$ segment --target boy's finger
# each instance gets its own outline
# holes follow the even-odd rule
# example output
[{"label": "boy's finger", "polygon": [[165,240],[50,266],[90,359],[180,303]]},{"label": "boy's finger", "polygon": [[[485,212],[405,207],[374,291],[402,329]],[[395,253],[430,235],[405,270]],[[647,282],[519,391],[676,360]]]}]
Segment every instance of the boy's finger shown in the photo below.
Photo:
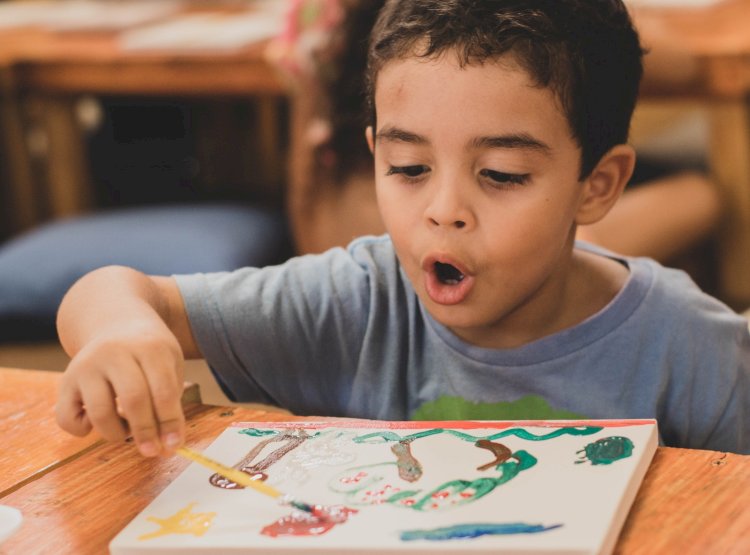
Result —
[{"label": "boy's finger", "polygon": [[142,360],[142,366],[145,378],[148,383],[154,410],[158,424],[161,443],[164,448],[171,452],[183,443],[185,424],[181,401],[183,386],[182,377],[183,373],[180,361],[176,361],[170,357],[151,357],[150,360]]},{"label": "boy's finger", "polygon": [[86,380],[80,384],[81,398],[86,417],[97,431],[106,439],[112,441],[124,441],[128,436],[126,426],[117,413],[115,406],[114,393],[110,385],[104,378],[97,375]]},{"label": "boy's finger", "polygon": [[121,366],[117,371],[110,372],[109,378],[117,395],[117,400],[123,416],[127,421],[133,438],[141,454],[149,457],[158,455],[161,450],[161,445],[158,432],[158,424],[155,418],[148,386],[141,370],[134,359],[126,372]]},{"label": "boy's finger", "polygon": [[92,425],[84,409],[79,389],[69,380],[63,379],[60,385],[57,403],[55,409],[57,424],[64,430],[76,436],[85,436],[91,431]]}]

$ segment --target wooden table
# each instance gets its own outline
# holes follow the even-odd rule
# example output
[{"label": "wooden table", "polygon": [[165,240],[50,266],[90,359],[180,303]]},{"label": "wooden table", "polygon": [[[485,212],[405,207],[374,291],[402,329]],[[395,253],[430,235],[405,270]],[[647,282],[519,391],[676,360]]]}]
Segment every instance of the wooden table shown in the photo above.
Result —
[{"label": "wooden table", "polygon": [[[24,524],[0,549],[0,554],[71,554],[80,555],[104,553],[113,537],[169,484],[190,463],[178,457],[145,459],[129,444],[106,443],[96,438],[73,438],[56,428],[53,412],[59,373],[0,368],[0,431],[4,446],[0,454],[0,503],[20,509],[24,516]],[[619,554],[750,554],[750,457],[710,451],[659,448],[622,531],[615,552]],[[233,421],[277,421],[300,419],[278,411],[233,407],[218,407],[201,404],[192,387],[184,399],[187,418],[187,446],[203,450]]]}]

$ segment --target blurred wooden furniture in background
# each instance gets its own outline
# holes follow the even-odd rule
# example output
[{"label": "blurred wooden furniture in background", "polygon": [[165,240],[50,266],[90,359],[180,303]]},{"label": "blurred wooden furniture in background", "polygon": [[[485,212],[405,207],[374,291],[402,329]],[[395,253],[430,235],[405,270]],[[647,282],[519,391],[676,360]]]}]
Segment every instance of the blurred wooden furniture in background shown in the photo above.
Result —
[{"label": "blurred wooden furniture in background", "polygon": [[[264,57],[264,40],[238,48],[206,49],[185,47],[172,49],[126,49],[119,40],[122,31],[55,32],[48,29],[0,29],[0,105],[7,152],[11,153],[14,214],[18,230],[40,222],[39,198],[47,199],[53,217],[68,215],[86,210],[90,187],[80,127],[75,116],[76,103],[82,94],[199,97],[241,96],[258,98],[260,108],[259,159],[264,162],[260,170],[267,183],[278,183],[285,170],[283,129],[279,127],[279,107],[286,93],[284,85]],[[672,103],[690,99],[706,104],[712,116],[710,166],[714,179],[726,199],[726,219],[720,231],[719,297],[740,309],[750,306],[750,41],[750,0],[720,0],[697,7],[648,5],[648,0],[632,0],[632,11],[645,45],[653,50],[648,58],[642,98],[648,103]],[[45,186],[40,191],[30,168],[22,117],[24,107],[31,106],[42,119],[48,140]],[[215,10],[216,2],[209,9],[204,2],[199,8]]]},{"label": "blurred wooden furniture in background", "polygon": [[651,52],[647,55],[641,101],[649,104],[668,105],[689,101],[702,104],[710,115],[709,167],[714,181],[720,189],[725,201],[725,220],[719,230],[718,244],[719,254],[718,283],[720,297],[738,309],[750,307],[750,0],[718,0],[714,2],[693,2],[694,6],[649,4],[648,0],[632,0],[631,9],[643,43]]},{"label": "blurred wooden furniture in background", "polygon": [[[171,23],[194,28],[196,44],[144,44],[134,47],[126,41],[133,28],[115,29],[97,27],[61,30],[37,25],[5,28],[0,25],[0,105],[11,182],[10,201],[14,206],[15,230],[27,229],[45,219],[45,203],[50,217],[70,216],[89,210],[92,196],[88,164],[81,127],[75,112],[83,95],[189,98],[211,98],[242,97],[253,100],[258,112],[257,146],[259,150],[258,181],[273,184],[283,181],[284,160],[280,110],[285,88],[263,56],[265,39],[277,33],[280,22],[278,4],[271,15],[256,2],[238,3],[192,3],[179,4],[179,9],[157,20],[142,23],[137,30],[149,31],[161,24],[167,39],[176,30],[166,27]],[[236,46],[228,46],[217,37],[217,46],[199,46],[208,42],[200,34],[202,24],[209,34],[221,16],[229,26],[241,22],[252,36],[253,15],[264,28],[257,30],[261,39]],[[24,120],[30,110],[41,124],[47,159],[43,179],[34,179]],[[66,10],[64,1],[59,9]]]}]

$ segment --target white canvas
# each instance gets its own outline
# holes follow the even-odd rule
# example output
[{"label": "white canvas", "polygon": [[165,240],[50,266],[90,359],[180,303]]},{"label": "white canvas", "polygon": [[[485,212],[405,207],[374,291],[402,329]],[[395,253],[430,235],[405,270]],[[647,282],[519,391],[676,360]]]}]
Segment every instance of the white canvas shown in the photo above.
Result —
[{"label": "white canvas", "polygon": [[[345,554],[439,553],[600,554],[610,553],[658,443],[656,421],[388,422],[342,420],[330,422],[238,423],[226,429],[204,453],[223,464],[238,466],[254,448],[256,456],[242,465],[248,471],[261,467],[267,484],[303,502],[325,506],[343,506],[358,511],[320,535],[264,535],[264,528],[287,516],[314,518],[251,489],[226,489],[210,484],[211,471],[194,462],[115,538],[110,546],[112,554],[168,554],[258,553],[279,555],[304,553]],[[177,522],[176,533],[159,534]]]}]

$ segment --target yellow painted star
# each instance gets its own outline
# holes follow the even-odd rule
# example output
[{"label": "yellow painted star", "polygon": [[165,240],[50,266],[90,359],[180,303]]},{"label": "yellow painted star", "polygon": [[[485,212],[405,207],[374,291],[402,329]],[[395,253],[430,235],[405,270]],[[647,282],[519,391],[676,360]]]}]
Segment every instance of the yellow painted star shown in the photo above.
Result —
[{"label": "yellow painted star", "polygon": [[159,530],[140,536],[138,540],[146,540],[170,534],[192,534],[196,536],[201,536],[209,529],[216,514],[215,512],[199,513],[190,512],[197,503],[193,502],[173,515],[167,518],[148,517],[147,520],[155,523],[162,527]]}]

